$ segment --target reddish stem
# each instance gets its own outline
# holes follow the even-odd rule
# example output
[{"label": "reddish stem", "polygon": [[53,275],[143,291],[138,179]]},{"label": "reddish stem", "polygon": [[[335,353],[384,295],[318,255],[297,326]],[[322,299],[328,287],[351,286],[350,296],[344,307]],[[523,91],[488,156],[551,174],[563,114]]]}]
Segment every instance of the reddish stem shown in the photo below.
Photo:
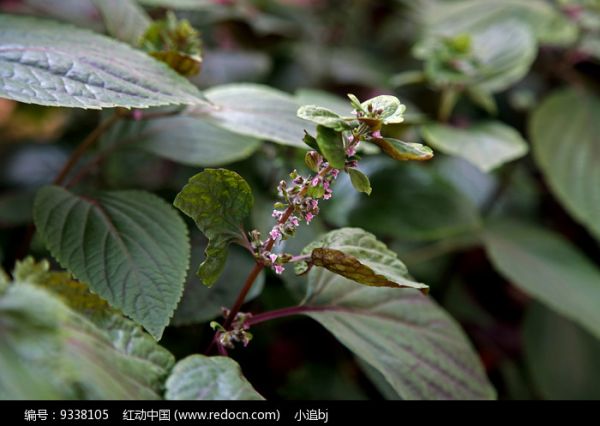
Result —
[{"label": "reddish stem", "polygon": [[320,307],[301,305],[299,306],[295,306],[283,308],[254,315],[247,320],[247,324],[251,326],[267,321],[271,320],[300,314],[308,312],[315,312],[319,311],[328,310],[328,307]]},{"label": "reddish stem", "polygon": [[[257,262],[249,274],[242,289],[239,294],[223,326],[225,330],[229,330],[237,314],[245,301],[246,297],[253,285],[260,272],[264,269],[265,265],[258,261]],[[290,205],[278,221],[279,224],[283,224],[287,221],[294,211],[294,207]],[[275,239],[269,238],[266,243],[265,248],[266,251],[271,251],[275,243]],[[327,167],[318,174],[320,176],[324,176],[332,170],[332,167]],[[300,193],[300,195],[304,195],[308,189],[308,187],[304,187]]]}]

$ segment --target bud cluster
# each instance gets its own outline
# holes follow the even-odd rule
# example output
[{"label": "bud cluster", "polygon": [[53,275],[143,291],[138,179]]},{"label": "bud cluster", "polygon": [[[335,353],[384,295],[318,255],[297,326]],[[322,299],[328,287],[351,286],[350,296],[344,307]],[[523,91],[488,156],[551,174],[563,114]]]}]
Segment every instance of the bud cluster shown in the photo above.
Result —
[{"label": "bud cluster", "polygon": [[271,267],[277,274],[281,274],[285,269],[283,265],[292,259],[292,255],[272,253],[271,248],[282,241],[294,236],[296,230],[300,225],[301,221],[305,221],[308,225],[319,212],[319,203],[321,199],[327,200],[331,198],[333,192],[331,186],[332,182],[337,178],[340,170],[332,168],[321,155],[314,151],[310,151],[307,155],[311,162],[306,164],[317,172],[314,176],[302,177],[295,169],[290,175],[291,181],[287,182],[283,180],[278,185],[278,195],[282,200],[274,205],[272,216],[278,220],[269,232],[269,238],[262,242],[260,233],[255,230],[250,233],[250,241],[255,257],[267,266]]}]

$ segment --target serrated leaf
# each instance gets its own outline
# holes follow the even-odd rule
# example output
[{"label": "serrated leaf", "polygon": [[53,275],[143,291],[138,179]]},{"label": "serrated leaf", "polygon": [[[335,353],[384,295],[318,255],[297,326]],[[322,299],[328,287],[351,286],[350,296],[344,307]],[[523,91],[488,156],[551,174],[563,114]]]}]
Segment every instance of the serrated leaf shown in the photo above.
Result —
[{"label": "serrated leaf", "polygon": [[523,326],[524,356],[528,371],[537,391],[546,399],[565,400],[569,399],[578,400],[600,400],[600,385],[598,381],[600,377],[600,341],[572,322],[537,304],[533,304],[528,310]]},{"label": "serrated leaf", "polygon": [[324,268],[364,285],[376,287],[409,288],[419,289],[427,293],[429,286],[416,282],[408,274],[406,267],[398,258],[396,254],[388,249],[385,244],[377,240],[375,236],[359,228],[344,228],[328,233],[316,241],[310,244],[301,253],[305,255],[310,255],[310,261],[298,263],[296,269],[297,273],[304,273],[310,264]]},{"label": "serrated leaf", "polygon": [[242,221],[250,215],[254,201],[250,187],[242,177],[235,172],[223,169],[207,169],[190,178],[188,182],[177,196],[174,202],[175,206],[194,220],[197,226],[209,240],[205,253],[205,260],[198,269],[198,275],[206,286],[212,286],[222,272],[227,258],[227,249],[230,243],[242,238]]},{"label": "serrated leaf", "polygon": [[487,252],[497,270],[514,284],[530,295],[566,317],[578,323],[600,339],[600,312],[597,308],[600,297],[600,270],[574,247],[557,234],[534,225],[508,222],[499,222],[486,225],[484,236],[484,241]]},{"label": "serrated leaf", "polygon": [[48,186],[39,191],[34,204],[34,219],[38,232],[55,258],[78,279],[88,284],[93,291],[140,324],[156,338],[160,338],[181,296],[189,259],[189,244],[185,224],[173,209],[161,199],[149,193],[134,191],[100,192],[96,198],[78,196],[60,187]]},{"label": "serrated leaf", "polygon": [[484,172],[488,172],[506,163],[522,157],[528,153],[527,143],[516,130],[500,122],[489,121],[476,124],[468,128],[458,128],[446,125],[432,123],[421,127],[422,134],[427,143],[444,153],[463,157]]},{"label": "serrated leaf", "polygon": [[314,268],[309,274],[308,298],[304,306],[306,314],[319,322],[342,343],[381,374],[401,399],[491,399],[495,397],[495,392],[488,380],[477,356],[458,324],[429,298],[416,291],[361,286],[324,269]]},{"label": "serrated leaf", "polygon": [[101,14],[108,33],[112,36],[133,46],[138,46],[142,36],[151,22],[150,18],[143,9],[139,6],[135,0],[92,0],[94,4],[99,10]]},{"label": "serrated leaf", "polygon": [[153,386],[157,389],[162,389],[162,381],[174,363],[174,357],[165,349],[157,344],[155,340],[138,325],[125,317],[117,310],[112,308],[105,300],[90,291],[87,285],[73,279],[69,273],[49,271],[49,262],[45,261],[35,262],[33,258],[29,257],[24,260],[16,263],[13,273],[16,282],[34,284],[48,290],[58,297],[72,310],[88,319],[104,332],[112,342],[113,347],[122,353],[137,358],[140,362],[146,363],[147,373],[149,377],[155,374],[158,379]]},{"label": "serrated leaf", "polygon": [[295,115],[300,106],[291,95],[266,86],[255,84],[229,84],[211,88],[205,92],[207,98],[215,105],[211,108],[204,107],[196,112],[201,115],[206,115],[213,118],[216,124],[233,132],[291,146],[302,147],[302,142],[306,122]]},{"label": "serrated leaf", "polygon": [[[0,332],[0,362],[5,366],[0,384],[0,398],[5,399],[37,397],[43,398],[110,399],[158,399],[167,373],[173,362],[172,356],[162,349],[170,357],[168,363],[161,366],[152,359],[153,353],[134,349],[138,344],[129,342],[127,347],[119,346],[111,340],[108,334],[68,307],[60,300],[45,290],[29,283],[15,282],[0,298],[0,322],[3,326]],[[16,383],[6,380],[8,371],[12,373],[17,372],[16,378],[26,379],[26,382]],[[158,348],[157,343],[150,339],[154,347]]]},{"label": "serrated leaf", "polygon": [[317,135],[316,140],[319,150],[332,167],[339,169],[343,169],[345,166],[346,155],[343,144],[342,134],[330,128],[319,125],[317,127]]},{"label": "serrated leaf", "polygon": [[[209,288],[201,284],[194,272],[190,271],[182,298],[177,308],[171,324],[175,326],[202,323],[213,319],[221,315],[223,307],[229,307],[233,305],[244,284],[246,277],[255,264],[255,260],[247,251],[237,247],[231,247],[224,270],[215,284]],[[245,300],[247,302],[260,295],[264,286],[265,274],[260,273]],[[200,255],[204,250],[204,246],[196,244],[192,249],[192,259],[200,259]],[[199,264],[199,260],[194,263]]]},{"label": "serrated leaf", "polygon": [[201,355],[191,355],[177,363],[166,383],[166,392],[165,399],[170,400],[260,400],[264,399],[252,386],[243,375],[239,366],[233,359],[221,356],[209,357]]},{"label": "serrated leaf", "polygon": [[113,39],[65,24],[28,17],[0,15],[0,43],[3,47],[0,53],[0,96],[22,102],[45,105],[87,108],[124,107],[143,107],[176,104],[200,104],[205,103],[200,92],[190,83],[163,64],[143,53]]},{"label": "serrated leaf", "polygon": [[255,138],[240,135],[229,131],[217,126],[206,119],[184,115],[180,115],[173,117],[158,118],[137,122],[120,122],[112,128],[106,138],[125,147],[135,147],[181,164],[206,167],[213,166],[220,166],[247,158],[255,152],[261,145],[261,141]]},{"label": "serrated leaf", "polygon": [[389,138],[371,138],[370,141],[380,147],[387,155],[396,160],[403,161],[413,160],[416,161],[425,161],[431,159],[434,155],[432,149],[426,146],[418,143],[405,142],[397,139]]},{"label": "serrated leaf", "polygon": [[368,106],[371,105],[374,111],[382,109],[382,111],[380,118],[384,124],[393,124],[402,123],[404,120],[403,114],[406,108],[396,97],[387,95],[381,95],[368,100],[362,103],[361,106],[363,110],[368,110]]},{"label": "serrated leaf", "polygon": [[352,185],[357,191],[365,193],[370,196],[372,190],[369,179],[366,175],[357,169],[349,168],[347,171],[350,177]]},{"label": "serrated leaf", "polygon": [[302,105],[297,112],[298,117],[337,131],[342,131],[347,127],[345,119],[336,113],[326,108],[314,105]]},{"label": "serrated leaf", "polygon": [[600,239],[600,223],[597,218],[600,207],[600,143],[598,136],[600,129],[600,100],[592,94],[576,89],[570,89],[556,92],[545,100],[533,114],[529,125],[533,148],[534,158],[552,191],[573,217],[588,228],[596,237]]}]

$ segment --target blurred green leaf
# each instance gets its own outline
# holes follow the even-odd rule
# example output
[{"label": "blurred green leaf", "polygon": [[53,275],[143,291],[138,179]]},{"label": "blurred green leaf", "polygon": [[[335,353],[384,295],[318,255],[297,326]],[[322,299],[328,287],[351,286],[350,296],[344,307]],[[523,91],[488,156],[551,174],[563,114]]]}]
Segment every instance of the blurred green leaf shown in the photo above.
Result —
[{"label": "blurred green leaf", "polygon": [[573,246],[557,234],[534,225],[514,222],[497,222],[486,225],[483,237],[486,250],[497,270],[514,284],[531,296],[542,302],[552,309],[581,325],[600,339],[600,310],[597,309],[600,298],[600,270]]},{"label": "blurred green leaf", "polygon": [[39,234],[54,257],[78,279],[89,284],[91,289],[127,315],[142,325],[158,340],[169,321],[181,296],[184,281],[189,262],[189,244],[186,226],[173,208],[155,195],[139,191],[119,191],[98,193],[97,197],[76,195],[60,187],[46,186],[39,191],[34,204],[34,220]]},{"label": "blurred green leaf", "polygon": [[150,18],[143,9],[137,4],[135,0],[92,0],[94,4],[99,10],[101,14],[108,33],[112,36],[133,46],[138,46],[141,37],[144,33],[151,22]]},{"label": "blurred green leaf", "polygon": [[[397,165],[393,163],[369,174],[373,190],[368,203],[358,203],[350,209],[348,222],[350,226],[357,226],[379,235],[415,240],[428,240],[444,238],[467,232],[477,230],[480,224],[479,216],[476,208],[470,200],[439,175],[435,169],[412,163]],[[336,204],[335,195],[332,200]],[[390,212],[399,212],[391,215]]]},{"label": "blurred green leaf", "polygon": [[543,398],[562,400],[568,399],[587,400],[595,400],[600,399],[600,365],[598,361],[600,357],[600,341],[572,322],[540,305],[534,305],[529,308],[524,325],[524,343],[526,363],[537,390]]},{"label": "blurred green leaf", "polygon": [[418,45],[415,50],[416,56],[426,61],[425,71],[429,80],[439,86],[449,85],[460,85],[474,86],[477,90],[485,92],[496,92],[504,90],[520,80],[526,75],[537,54],[537,48],[536,41],[528,26],[515,20],[499,21],[485,27],[469,29],[467,34],[471,36],[471,47],[468,53],[448,52],[444,45],[448,43],[448,37],[457,37],[464,33],[445,33],[439,28],[435,29],[436,33],[431,35]]},{"label": "blurred green leaf", "polygon": [[292,96],[284,92],[265,86],[253,84],[230,84],[212,88],[206,91],[206,97],[214,104],[212,108],[204,107],[196,113],[203,115],[207,115],[213,118],[216,124],[233,132],[267,140],[281,144],[299,147],[303,146],[302,140],[304,135],[304,130],[307,126],[305,121],[297,117],[296,112],[300,106]]},{"label": "blurred green leaf", "polygon": [[600,238],[600,223],[597,218],[600,207],[600,153],[598,135],[600,131],[600,100],[592,94],[576,89],[566,89],[550,95],[538,108],[531,117],[530,128],[534,157],[552,191],[558,199],[575,218],[589,229],[596,237]]},{"label": "blurred green leaf", "polygon": [[192,355],[178,362],[175,366],[166,383],[166,400],[260,400],[264,399],[252,386],[243,375],[239,366],[233,359],[221,356],[209,357],[201,355]]},{"label": "blurred green leaf", "polygon": [[0,44],[7,46],[0,56],[2,67],[12,77],[3,79],[0,85],[0,96],[26,103],[33,103],[42,105],[86,108],[123,107],[142,107],[176,104],[204,104],[201,93],[185,79],[146,55],[112,39],[68,25],[51,21],[19,16],[0,15],[0,27],[7,29],[0,34]]},{"label": "blurred green leaf", "polygon": [[310,260],[306,262],[300,262],[296,264],[296,272],[300,274],[306,272],[312,265],[322,267],[351,280],[367,286],[375,287],[412,288],[427,292],[429,286],[417,282],[409,276],[406,267],[398,258],[396,254],[388,249],[385,244],[377,240],[375,236],[358,228],[342,228],[328,233],[304,248],[302,255],[310,255]]},{"label": "blurred green leaf", "polygon": [[[0,379],[0,397],[4,399],[36,397],[70,399],[159,399],[163,382],[172,363],[172,356],[167,366],[155,363],[153,348],[158,346],[154,341],[151,347],[141,348],[132,340],[121,346],[112,341],[108,334],[68,307],[61,301],[48,292],[27,282],[15,282],[0,298],[0,319],[2,339],[0,345],[0,363],[4,364],[2,379]],[[34,379],[26,382],[13,382],[11,378]],[[8,372],[17,373],[13,378]]]},{"label": "blurred green leaf", "polygon": [[458,128],[446,125],[433,123],[423,126],[421,130],[425,140],[435,148],[447,154],[456,155],[464,158],[485,172],[489,172],[503,164],[524,156],[528,151],[527,144],[516,130],[500,122],[492,121],[479,123],[467,128]]},{"label": "blurred green leaf", "polygon": [[495,397],[495,392],[488,380],[477,356],[459,326],[430,299],[416,291],[408,289],[400,290],[361,286],[322,268],[315,268],[309,274],[309,296],[306,301],[307,315],[318,321],[359,357],[377,370],[383,376],[402,399],[490,399]]},{"label": "blurred green leaf", "polygon": [[255,152],[261,145],[261,140],[228,131],[203,118],[184,115],[179,115],[173,117],[155,118],[137,122],[133,121],[117,123],[111,131],[109,137],[113,144],[118,144],[127,147],[135,147],[181,164],[207,167],[224,165],[247,158]]},{"label": "blurred green leaf", "polygon": [[188,182],[177,196],[174,202],[174,206],[193,219],[198,227],[209,240],[205,253],[205,259],[198,269],[198,275],[204,284],[210,287],[215,283],[225,266],[229,244],[243,238],[242,222],[249,216],[254,202],[251,189],[246,181],[235,172],[223,169],[207,169],[190,178]]},{"label": "blurred green leaf", "polygon": [[421,16],[421,23],[426,26],[427,30],[448,34],[452,33],[469,32],[473,29],[485,28],[508,20],[518,21],[527,25],[540,41],[545,43],[560,44],[572,43],[577,36],[576,26],[572,23],[554,6],[543,0],[504,0],[500,2],[493,0],[457,0],[449,2],[444,0],[420,2],[418,10]]}]

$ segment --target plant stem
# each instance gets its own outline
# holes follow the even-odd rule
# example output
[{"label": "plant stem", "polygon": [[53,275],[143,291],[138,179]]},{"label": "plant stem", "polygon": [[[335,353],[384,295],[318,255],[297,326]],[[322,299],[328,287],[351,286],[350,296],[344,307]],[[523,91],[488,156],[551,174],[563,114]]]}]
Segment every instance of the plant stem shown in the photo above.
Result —
[{"label": "plant stem", "polygon": [[308,312],[313,312],[327,310],[327,307],[320,307],[301,305],[299,306],[293,306],[265,312],[260,314],[254,315],[248,319],[247,324],[251,326],[264,322],[271,320],[300,314]]},{"label": "plant stem", "polygon": [[457,89],[453,87],[445,87],[442,92],[438,113],[438,120],[443,123],[447,123],[458,100],[459,93]]},{"label": "plant stem", "polygon": [[[63,185],[65,179],[69,173],[79,160],[92,145],[120,118],[119,114],[116,112],[100,123],[78,146],[72,154],[54,179],[53,184],[58,185]],[[27,228],[26,232],[20,245],[16,252],[15,259],[23,259],[27,254],[35,231],[35,227],[33,223],[30,223]]]},{"label": "plant stem", "polygon": [[[257,261],[257,262],[247,277],[243,287],[238,296],[223,326],[227,331],[229,329],[246,298],[255,281],[259,274],[265,267],[263,263]],[[290,205],[278,221],[279,224],[283,224],[287,221],[294,211],[294,207]],[[274,238],[269,238],[266,243],[264,250],[271,251],[275,243]],[[332,167],[327,167],[319,173],[320,176],[324,176],[332,170]],[[309,187],[304,187],[300,193],[301,195],[305,194]]]},{"label": "plant stem", "polygon": [[116,112],[104,120],[93,130],[73,152],[52,183],[56,185],[61,185],[69,173],[72,169],[91,146],[114,124],[119,120],[120,115]]}]

